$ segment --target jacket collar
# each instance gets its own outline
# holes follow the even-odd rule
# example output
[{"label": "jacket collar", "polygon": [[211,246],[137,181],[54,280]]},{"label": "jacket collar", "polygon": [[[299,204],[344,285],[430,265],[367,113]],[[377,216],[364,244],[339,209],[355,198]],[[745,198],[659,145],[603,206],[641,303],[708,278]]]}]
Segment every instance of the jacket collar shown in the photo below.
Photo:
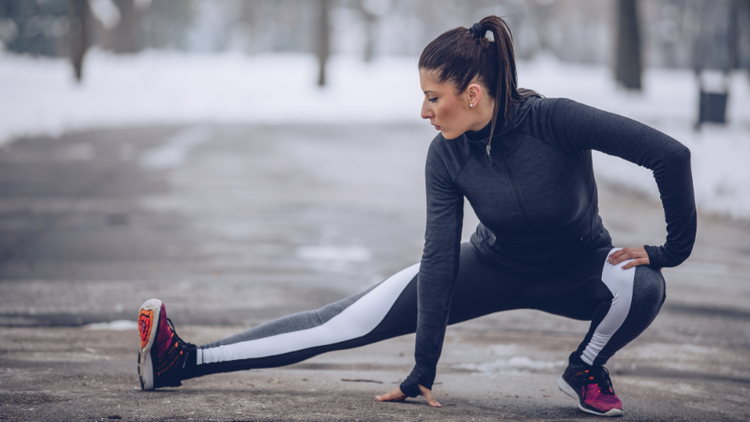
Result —
[{"label": "jacket collar", "polygon": [[519,127],[529,112],[530,106],[538,97],[527,97],[519,106],[514,108],[512,112],[512,117],[509,122],[499,116],[496,125],[491,141],[489,138],[491,122],[483,128],[477,131],[468,131],[463,134],[464,139],[470,144],[480,147],[484,152],[491,167],[495,164],[491,154],[493,143],[501,152],[505,146],[502,138],[507,134]]}]

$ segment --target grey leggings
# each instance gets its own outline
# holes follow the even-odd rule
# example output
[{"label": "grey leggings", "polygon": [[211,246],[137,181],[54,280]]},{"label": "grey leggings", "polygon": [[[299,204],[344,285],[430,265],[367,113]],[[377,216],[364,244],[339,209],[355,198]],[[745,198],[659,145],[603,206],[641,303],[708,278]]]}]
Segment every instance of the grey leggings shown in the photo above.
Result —
[{"label": "grey leggings", "polygon": [[[460,267],[452,297],[449,324],[457,323],[499,311],[524,308],[535,309],[575,319],[592,321],[590,328],[574,355],[590,365],[602,365],[619,350],[643,332],[656,317],[665,299],[665,284],[661,271],[645,266],[622,270],[623,263],[612,267],[605,259],[615,249],[605,248],[592,250],[553,273],[533,276],[513,275],[486,263],[470,244],[462,244]],[[417,319],[417,277],[419,265],[415,264],[365,291],[316,310],[302,312],[277,319],[224,339],[201,346],[196,350],[196,367],[187,377],[240,370],[288,365],[328,351],[347,349],[414,332]]]}]

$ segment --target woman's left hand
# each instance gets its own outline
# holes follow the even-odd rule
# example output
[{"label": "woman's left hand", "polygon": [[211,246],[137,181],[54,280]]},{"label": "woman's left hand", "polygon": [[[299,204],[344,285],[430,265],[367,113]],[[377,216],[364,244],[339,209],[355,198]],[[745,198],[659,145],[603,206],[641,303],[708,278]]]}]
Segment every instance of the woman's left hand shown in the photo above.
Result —
[{"label": "woman's left hand", "polygon": [[616,265],[627,260],[632,260],[621,268],[626,269],[641,265],[649,265],[650,261],[647,253],[644,247],[626,247],[613,253],[608,257],[607,262],[612,265]]},{"label": "woman's left hand", "polygon": [[[408,396],[402,392],[398,386],[397,388],[385,394],[374,397],[376,401],[404,401]],[[431,390],[419,384],[420,393],[426,400],[431,407],[443,407],[433,396]]]}]

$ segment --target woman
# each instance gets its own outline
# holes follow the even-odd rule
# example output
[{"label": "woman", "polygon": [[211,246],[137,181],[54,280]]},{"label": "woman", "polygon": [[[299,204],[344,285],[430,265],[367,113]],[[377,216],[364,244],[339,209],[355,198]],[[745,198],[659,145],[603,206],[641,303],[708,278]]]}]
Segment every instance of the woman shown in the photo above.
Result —
[{"label": "woman", "polygon": [[[689,256],[695,239],[696,220],[689,150],[666,135],[634,121],[563,99],[546,99],[531,91],[517,88],[515,63],[510,30],[502,19],[490,15],[468,29],[461,27],[442,34],[425,48],[419,60],[420,83],[425,96],[421,115],[441,131],[429,148],[426,166],[427,220],[423,260],[366,291],[320,309],[284,317],[223,340],[197,347],[181,340],[167,322],[164,305],[155,298],[144,303],[139,314],[141,341],[139,372],[143,390],[180,385],[181,380],[213,373],[290,364],[324,352],[354,347],[416,331],[415,368],[397,389],[375,398],[381,402],[423,395],[431,406],[440,407],[431,391],[447,325],[503,310],[529,308],[591,322],[590,329],[577,349],[570,354],[568,367],[558,381],[559,388],[577,400],[582,411],[612,417],[623,413],[604,364],[610,357],[645,330],[656,317],[666,296],[661,267],[677,266]],[[597,196],[590,150],[598,150],[652,169],[664,204],[668,235],[664,245],[615,249],[598,213]],[[464,196],[469,200],[481,222],[468,244],[460,244]],[[491,31],[494,42],[484,36]]]}]

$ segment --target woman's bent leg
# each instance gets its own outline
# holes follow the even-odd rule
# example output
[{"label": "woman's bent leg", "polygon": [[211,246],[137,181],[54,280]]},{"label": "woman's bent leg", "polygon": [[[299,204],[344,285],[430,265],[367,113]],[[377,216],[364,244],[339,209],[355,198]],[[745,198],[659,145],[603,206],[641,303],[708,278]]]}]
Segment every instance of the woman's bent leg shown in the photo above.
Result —
[{"label": "woman's bent leg", "polygon": [[[589,365],[604,365],[614,354],[641,334],[654,320],[666,298],[664,278],[659,270],[646,266],[639,266],[625,270],[621,269],[625,262],[615,265],[607,263],[607,256],[616,249],[605,248],[596,250],[557,273],[543,285],[534,287],[530,307],[554,314],[576,319],[592,321],[588,332],[571,359],[578,362],[582,361]],[[566,281],[574,279],[583,280],[578,286],[561,294],[543,295],[545,288],[558,280]]]},{"label": "woman's bent leg", "polygon": [[613,250],[596,250],[581,259],[566,271],[561,271],[559,275],[564,278],[572,275],[585,281],[573,289],[561,295],[537,299],[535,308],[578,319],[591,320],[589,331],[575,352],[570,355],[568,366],[558,382],[558,388],[578,401],[579,408],[588,413],[606,416],[622,415],[622,403],[615,393],[607,370],[602,366],[619,350],[643,332],[656,317],[664,301],[665,283],[660,271],[644,266],[623,270],[624,263],[614,266],[606,263],[606,258]]},{"label": "woman's bent leg", "polygon": [[665,281],[660,271],[644,265],[625,270],[621,268],[625,263],[614,266],[606,262],[606,257],[615,250],[607,248],[593,251],[589,255],[574,263],[571,267],[556,274],[554,278],[584,280],[578,286],[560,295],[540,296],[544,289],[535,287],[530,307],[559,315],[582,320],[591,320],[589,331],[573,356],[575,362],[579,359],[589,365],[603,365],[619,350],[643,332],[655,319],[665,299]]},{"label": "woman's bent leg", "polygon": [[617,352],[645,331],[657,316],[666,297],[665,292],[665,281],[660,270],[645,266],[640,266],[624,271],[618,267],[611,266],[616,277],[608,277],[605,270],[602,278],[612,292],[613,298],[611,304],[602,304],[596,311],[589,331],[575,354],[581,360],[590,365],[604,365]]}]

